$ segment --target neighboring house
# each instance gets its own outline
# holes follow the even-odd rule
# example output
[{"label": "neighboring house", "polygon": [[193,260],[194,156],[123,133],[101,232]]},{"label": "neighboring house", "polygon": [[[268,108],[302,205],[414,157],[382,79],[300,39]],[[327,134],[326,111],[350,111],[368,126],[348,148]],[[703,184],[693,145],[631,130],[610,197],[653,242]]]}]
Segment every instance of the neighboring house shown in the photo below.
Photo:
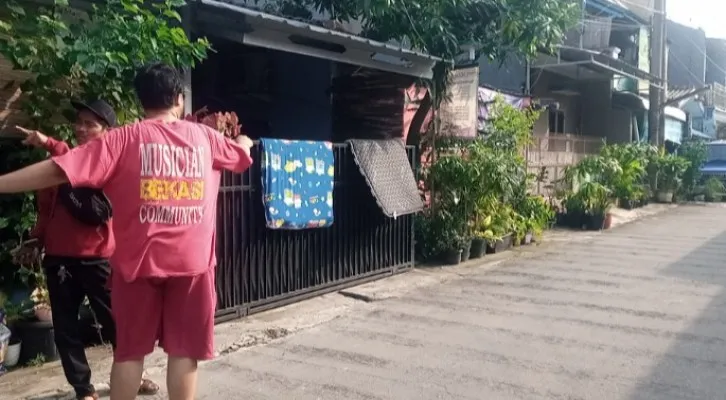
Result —
[{"label": "neighboring house", "polygon": [[668,54],[667,73],[669,87],[686,88],[695,88],[704,86],[706,82],[706,37],[705,32],[701,29],[694,28],[668,20],[667,25]]},{"label": "neighboring house", "polygon": [[[558,179],[564,168],[599,150],[604,142],[613,143],[648,141],[647,115],[649,103],[646,99],[650,84],[662,84],[649,74],[648,21],[616,1],[602,0],[587,0],[585,12],[580,25],[567,34],[564,44],[555,55],[542,55],[531,64],[530,80],[531,94],[541,103],[549,106],[535,126],[535,148],[529,153],[530,167],[546,170],[549,180]],[[668,110],[681,123],[680,134],[671,139],[678,141],[685,131],[686,115],[676,110]]]},{"label": "neighboring house", "polygon": [[689,114],[691,134],[708,139],[716,139],[720,130],[726,129],[726,72],[724,68],[726,64],[726,43],[720,39],[707,38],[703,30],[689,27],[669,20],[667,34],[669,43],[668,60],[668,99],[674,99],[710,84],[711,89],[701,94],[682,100],[677,106]]},{"label": "neighboring house", "polygon": [[722,85],[726,85],[726,40],[717,38],[706,38],[706,52],[707,56],[706,65],[706,82],[713,83],[717,83]]},{"label": "neighboring house", "polygon": [[712,89],[706,99],[704,121],[714,130],[714,136],[720,139],[726,138],[726,40],[721,39],[707,38],[706,67],[706,83],[711,85]]},{"label": "neighboring house", "polygon": [[[531,172],[541,172],[547,182],[558,179],[566,167],[577,162],[587,155],[598,152],[604,142],[617,143],[648,140],[648,94],[651,84],[663,84],[649,74],[649,23],[653,7],[647,5],[648,0],[584,0],[586,7],[580,24],[566,35],[564,43],[554,55],[543,55],[528,65],[521,59],[510,57],[501,65],[480,61],[480,85],[497,88],[505,92],[530,94],[536,102],[546,107],[534,128],[534,142],[527,154]],[[678,144],[688,131],[686,113],[672,106],[666,110],[666,140]],[[537,191],[544,194],[550,186],[546,182],[539,185]]]}]

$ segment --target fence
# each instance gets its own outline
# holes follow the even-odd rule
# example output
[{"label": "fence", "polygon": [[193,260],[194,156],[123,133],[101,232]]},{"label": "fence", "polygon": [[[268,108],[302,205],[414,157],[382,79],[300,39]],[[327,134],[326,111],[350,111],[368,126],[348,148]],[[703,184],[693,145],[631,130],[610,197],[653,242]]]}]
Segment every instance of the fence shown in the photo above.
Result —
[{"label": "fence", "polygon": [[[259,161],[243,174],[224,173],[218,201],[217,256],[217,323],[290,303],[355,284],[393,274],[413,267],[414,261],[413,215],[402,216],[395,219],[387,218],[379,208],[356,164],[348,144],[335,144],[334,222],[332,227],[301,230],[274,230],[266,228],[265,214],[263,210],[260,168]],[[409,145],[407,152],[411,166],[415,158],[415,149]],[[259,145],[253,148],[253,160],[261,160]]]},{"label": "fence", "polygon": [[544,172],[542,179],[536,183],[536,187],[532,188],[534,193],[547,196],[552,195],[551,183],[563,177],[564,169],[569,166],[575,164],[587,155],[598,153],[605,143],[602,138],[588,137],[565,134],[550,134],[545,136],[536,135],[527,150],[526,156],[529,172],[540,175]]}]

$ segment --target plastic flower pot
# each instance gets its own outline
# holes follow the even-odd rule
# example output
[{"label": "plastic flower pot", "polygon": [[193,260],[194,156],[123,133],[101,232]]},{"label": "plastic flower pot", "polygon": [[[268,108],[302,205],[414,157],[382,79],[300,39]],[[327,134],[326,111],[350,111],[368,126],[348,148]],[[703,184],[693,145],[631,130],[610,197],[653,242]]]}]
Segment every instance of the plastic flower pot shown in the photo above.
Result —
[{"label": "plastic flower pot", "polygon": [[472,241],[467,241],[462,249],[461,262],[465,262],[469,260],[470,259],[471,251]]},{"label": "plastic flower pot", "polygon": [[605,214],[596,214],[592,215],[587,215],[585,219],[585,226],[587,230],[595,231],[604,229],[604,227],[606,216]]},{"label": "plastic flower pot", "polygon": [[483,257],[486,251],[486,240],[482,238],[474,238],[471,243],[470,256],[471,259],[475,259]]},{"label": "plastic flower pot", "polygon": [[57,350],[54,339],[54,332],[52,322],[34,320],[34,321],[21,320],[16,322],[14,326],[16,330],[14,334],[23,341],[20,351],[19,364],[24,365],[42,355],[46,363],[58,360],[59,356]]},{"label": "plastic flower pot", "polygon": [[574,211],[566,213],[567,225],[568,227],[574,229],[581,229],[587,224],[587,220],[586,215],[582,212]]},{"label": "plastic flower pot", "polygon": [[511,234],[506,236],[499,240],[490,242],[487,243],[487,253],[494,254],[502,252],[507,250],[511,248],[513,243],[513,238]]},{"label": "plastic flower pot", "polygon": [[22,342],[19,342],[8,345],[7,351],[4,360],[4,365],[9,368],[15,367],[18,363],[20,355]]},{"label": "plastic flower pot", "polygon": [[659,191],[656,195],[656,200],[660,203],[672,203],[673,201],[673,197],[674,195],[672,191]]},{"label": "plastic flower pot", "polygon": [[607,213],[604,220],[603,227],[604,230],[610,229],[612,226],[613,217],[612,213]]},{"label": "plastic flower pot", "polygon": [[461,263],[462,259],[462,250],[458,249],[452,250],[454,249],[450,250],[449,250],[444,253],[444,262],[448,265],[457,265]]}]

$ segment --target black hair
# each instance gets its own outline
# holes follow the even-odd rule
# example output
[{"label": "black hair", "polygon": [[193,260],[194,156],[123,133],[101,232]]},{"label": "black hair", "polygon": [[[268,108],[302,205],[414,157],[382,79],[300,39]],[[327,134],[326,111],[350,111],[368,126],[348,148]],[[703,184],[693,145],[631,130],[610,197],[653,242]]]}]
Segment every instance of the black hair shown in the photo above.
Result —
[{"label": "black hair", "polygon": [[178,96],[183,93],[183,83],[181,75],[178,70],[173,67],[163,63],[154,63],[143,67],[138,70],[134,80],[134,85],[137,96],[142,106],[146,110],[167,110],[172,108],[177,105]]}]

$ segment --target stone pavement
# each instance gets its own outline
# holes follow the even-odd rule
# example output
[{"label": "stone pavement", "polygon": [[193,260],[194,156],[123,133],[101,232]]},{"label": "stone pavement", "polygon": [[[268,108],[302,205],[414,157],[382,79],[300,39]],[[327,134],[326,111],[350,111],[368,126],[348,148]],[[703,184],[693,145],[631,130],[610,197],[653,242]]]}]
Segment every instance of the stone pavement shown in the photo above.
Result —
[{"label": "stone pavement", "polygon": [[[718,206],[686,206],[600,234],[554,234],[550,244],[526,249],[489,265],[419,271],[351,290],[355,299],[332,294],[288,308],[218,327],[222,357],[202,365],[198,399],[333,399],[337,400],[378,399],[591,399],[595,400],[678,399],[726,399],[726,312],[720,309],[725,300],[726,273],[719,268],[726,254],[726,208]],[[0,398],[53,398],[48,396],[7,396],[0,377]],[[151,367],[150,375],[163,383],[163,368]]]}]

